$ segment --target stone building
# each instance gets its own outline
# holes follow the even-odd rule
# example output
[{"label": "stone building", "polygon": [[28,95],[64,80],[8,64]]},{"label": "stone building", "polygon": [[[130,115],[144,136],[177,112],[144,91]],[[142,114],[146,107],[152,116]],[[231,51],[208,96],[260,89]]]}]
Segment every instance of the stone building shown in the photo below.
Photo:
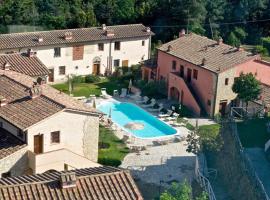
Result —
[{"label": "stone building", "polygon": [[150,29],[141,24],[132,24],[128,25],[107,26],[87,28],[75,29],[57,30],[37,32],[22,33],[4,34],[0,34],[0,53],[4,54],[16,52],[25,53],[31,56],[37,56],[47,67],[50,72],[48,79],[49,82],[60,82],[66,80],[67,76],[71,74],[76,75],[87,75],[89,74],[104,75],[112,73],[117,67],[128,67],[137,64],[142,61],[148,59],[151,51],[151,37],[153,34]]},{"label": "stone building", "polygon": [[99,117],[101,113],[95,109],[87,108],[80,102],[54,89],[46,84],[35,82],[35,79],[23,74],[8,70],[0,70],[0,175],[4,177],[8,176],[19,175],[25,173],[41,173],[51,169],[58,170],[97,166],[99,126]]}]

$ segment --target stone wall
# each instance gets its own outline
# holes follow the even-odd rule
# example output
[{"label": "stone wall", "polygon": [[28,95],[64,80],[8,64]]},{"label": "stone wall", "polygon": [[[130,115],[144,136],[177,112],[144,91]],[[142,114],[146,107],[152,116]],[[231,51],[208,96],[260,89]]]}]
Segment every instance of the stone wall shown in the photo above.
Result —
[{"label": "stone wall", "polygon": [[84,124],[83,133],[84,133],[83,136],[82,141],[83,139],[83,150],[84,156],[92,161],[97,162],[98,158],[98,151],[99,133],[99,121],[98,117],[87,117],[85,120]]},{"label": "stone wall", "polygon": [[73,49],[73,60],[82,60],[84,55],[84,45],[79,45],[81,46],[74,46]]},{"label": "stone wall", "polygon": [[0,178],[2,174],[10,171],[11,172],[11,176],[18,176],[24,174],[26,170],[28,167],[28,160],[27,147],[24,148],[0,160]]}]

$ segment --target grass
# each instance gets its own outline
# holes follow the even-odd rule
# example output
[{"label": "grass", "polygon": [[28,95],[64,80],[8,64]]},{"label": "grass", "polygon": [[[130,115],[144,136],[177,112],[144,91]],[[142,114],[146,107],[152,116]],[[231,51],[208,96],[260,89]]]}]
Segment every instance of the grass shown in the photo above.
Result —
[{"label": "grass", "polygon": [[108,148],[99,148],[98,159],[98,163],[105,165],[114,166],[119,166],[124,158],[129,152],[129,150],[123,141],[118,139],[113,133],[112,131],[100,125],[99,142],[100,144],[104,143],[107,144]]},{"label": "grass", "polygon": [[[100,82],[94,83],[75,83],[74,86],[73,92],[72,92],[74,96],[84,96],[89,97],[90,94],[95,94],[93,95],[99,96],[101,93],[101,88],[105,88],[107,89],[107,93],[111,95],[113,94],[113,90],[117,89],[118,90],[119,90],[124,87],[127,87],[127,83],[119,83],[117,79],[110,78],[103,78]],[[60,83],[62,84],[57,84],[53,85],[54,88],[66,93],[69,94],[68,88],[68,84],[66,83]]]},{"label": "grass", "polygon": [[266,123],[269,122],[269,118],[265,118],[261,119],[257,118],[259,119],[253,119],[241,122],[238,122],[237,125],[238,132],[242,145],[247,148],[255,147],[259,147],[264,148],[265,143],[270,139],[270,133],[267,132],[267,130]]}]

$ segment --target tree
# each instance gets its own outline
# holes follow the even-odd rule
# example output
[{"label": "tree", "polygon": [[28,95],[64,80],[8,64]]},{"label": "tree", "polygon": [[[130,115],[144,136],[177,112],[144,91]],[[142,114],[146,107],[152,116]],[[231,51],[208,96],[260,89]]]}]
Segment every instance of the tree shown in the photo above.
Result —
[{"label": "tree", "polygon": [[261,92],[260,83],[255,77],[252,73],[245,74],[241,73],[239,77],[236,78],[234,83],[232,87],[233,93],[234,91],[237,95],[237,99],[238,98],[246,103],[246,109],[249,101],[252,101],[257,99]]},{"label": "tree", "polygon": [[191,200],[192,189],[190,185],[191,184],[188,184],[186,180],[184,182],[180,184],[174,183],[172,183],[171,187],[163,193],[161,194],[160,199],[161,200]]},{"label": "tree", "polygon": [[228,44],[231,45],[235,47],[239,47],[241,45],[241,41],[237,37],[234,32],[231,32],[228,37]]},{"label": "tree", "polygon": [[[192,200],[192,188],[189,183],[185,180],[181,183],[172,183],[168,190],[161,194],[160,199],[161,200]],[[202,192],[199,196],[194,199],[198,200],[208,200],[208,196],[206,192]]]}]

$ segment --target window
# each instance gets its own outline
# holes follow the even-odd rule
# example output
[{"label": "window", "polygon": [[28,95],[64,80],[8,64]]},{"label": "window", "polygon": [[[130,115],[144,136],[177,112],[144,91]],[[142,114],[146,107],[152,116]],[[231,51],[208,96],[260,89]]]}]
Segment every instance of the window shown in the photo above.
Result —
[{"label": "window", "polygon": [[145,41],[143,39],[142,44],[142,46],[145,46]]},{"label": "window", "polygon": [[119,67],[120,65],[120,59],[115,59],[114,62],[114,67]]},{"label": "window", "polygon": [[117,41],[116,43],[115,41],[114,50],[120,50],[120,46],[121,46],[119,41]]},{"label": "window", "polygon": [[184,66],[182,64],[180,67],[180,75],[183,79],[184,75]]},{"label": "window", "polygon": [[54,131],[56,132],[51,132],[51,143],[60,143],[60,131]]},{"label": "window", "polygon": [[5,173],[2,173],[1,176],[3,178],[11,177],[11,172],[9,171]]},{"label": "window", "polygon": [[0,122],[0,128],[3,128],[3,122]]},{"label": "window", "polygon": [[59,75],[65,75],[65,66],[59,66]]},{"label": "window", "polygon": [[172,61],[172,70],[176,70],[176,61],[174,61],[176,60]]},{"label": "window", "polygon": [[100,51],[104,51],[104,43],[98,43],[98,50]]},{"label": "window", "polygon": [[193,78],[197,80],[198,76],[198,70],[194,69],[193,70]]},{"label": "window", "polygon": [[61,48],[59,47],[55,47],[54,50],[54,57],[61,57]]},{"label": "window", "polygon": [[228,85],[229,81],[229,78],[226,78],[225,81],[225,85]]},{"label": "window", "polygon": [[211,100],[207,100],[207,105],[210,106],[211,106]]}]

